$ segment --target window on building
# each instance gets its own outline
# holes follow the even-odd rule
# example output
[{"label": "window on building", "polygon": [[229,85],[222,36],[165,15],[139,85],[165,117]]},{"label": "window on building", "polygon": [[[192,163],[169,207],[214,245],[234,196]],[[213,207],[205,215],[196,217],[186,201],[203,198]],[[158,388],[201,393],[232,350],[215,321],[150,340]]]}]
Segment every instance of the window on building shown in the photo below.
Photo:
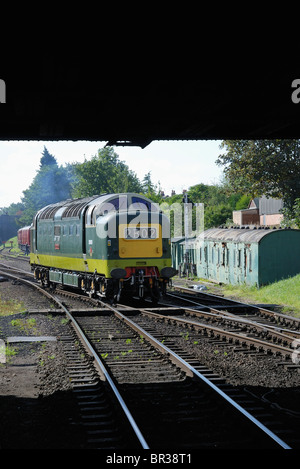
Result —
[{"label": "window on building", "polygon": [[241,265],[241,249],[238,249],[237,256],[237,266],[240,267]]}]

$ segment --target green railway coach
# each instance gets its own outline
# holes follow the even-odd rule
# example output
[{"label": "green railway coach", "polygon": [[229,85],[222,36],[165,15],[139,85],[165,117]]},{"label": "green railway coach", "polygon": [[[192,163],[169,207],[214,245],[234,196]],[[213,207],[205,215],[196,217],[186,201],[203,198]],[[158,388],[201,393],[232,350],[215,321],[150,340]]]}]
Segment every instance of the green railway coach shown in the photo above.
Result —
[{"label": "green railway coach", "polygon": [[[300,230],[290,229],[251,228],[245,227],[243,228],[214,228],[205,230],[203,240],[191,240],[189,249],[193,255],[194,270],[198,277],[222,283],[235,285],[241,284],[262,286],[300,273]],[[173,256],[173,266],[180,269],[185,250],[185,241],[176,246],[176,256]]]}]

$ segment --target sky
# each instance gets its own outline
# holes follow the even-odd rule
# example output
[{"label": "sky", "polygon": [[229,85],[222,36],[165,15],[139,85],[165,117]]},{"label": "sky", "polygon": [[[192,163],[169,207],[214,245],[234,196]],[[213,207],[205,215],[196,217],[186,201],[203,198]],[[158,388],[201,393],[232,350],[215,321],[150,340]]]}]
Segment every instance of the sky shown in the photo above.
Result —
[{"label": "sky", "polygon": [[[113,149],[119,156],[120,160],[125,162],[131,170],[135,172],[141,181],[150,170],[153,184],[159,184],[166,195],[171,195],[172,190],[179,193],[193,185],[201,183],[210,184],[218,184],[222,176],[222,168],[217,166],[215,162],[222,150],[219,148],[221,141],[215,140],[206,140],[202,141],[153,141],[146,148],[117,146]],[[85,158],[88,160],[97,153],[97,149],[105,147],[106,142],[74,141],[0,141],[0,207],[7,207],[12,203],[20,202],[24,190],[29,187],[38,170],[44,146],[56,159],[59,165],[76,162],[83,162]]]}]

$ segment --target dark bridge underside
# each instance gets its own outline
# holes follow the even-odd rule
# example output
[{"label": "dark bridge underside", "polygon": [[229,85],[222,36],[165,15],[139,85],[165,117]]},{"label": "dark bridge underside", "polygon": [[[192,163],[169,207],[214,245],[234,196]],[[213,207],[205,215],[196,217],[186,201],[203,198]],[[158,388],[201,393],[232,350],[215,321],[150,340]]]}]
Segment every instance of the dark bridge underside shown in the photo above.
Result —
[{"label": "dark bridge underside", "polygon": [[294,138],[300,138],[300,104],[294,104],[291,98],[293,80],[300,77],[290,74],[279,76],[274,72],[266,74],[260,73],[242,74],[235,70],[214,73],[196,69],[188,69],[179,75],[177,68],[156,67],[154,72],[150,67],[118,66],[105,63],[97,68],[92,60],[64,58],[64,60],[46,59],[36,61],[25,59],[17,61],[13,68],[2,64],[0,77],[6,84],[6,103],[0,106],[0,140],[91,140],[106,141],[110,144],[135,145],[144,147],[154,140],[172,140]]}]

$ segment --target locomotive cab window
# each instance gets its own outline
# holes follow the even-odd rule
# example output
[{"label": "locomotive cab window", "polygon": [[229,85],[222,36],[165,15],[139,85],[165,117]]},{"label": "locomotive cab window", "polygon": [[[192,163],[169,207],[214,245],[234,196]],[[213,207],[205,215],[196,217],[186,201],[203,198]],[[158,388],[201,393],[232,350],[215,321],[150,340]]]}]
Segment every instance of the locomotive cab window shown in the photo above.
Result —
[{"label": "locomotive cab window", "polygon": [[108,202],[108,204],[111,204],[117,212],[118,209],[119,210],[127,210],[127,197],[124,197],[120,196],[118,197],[113,199]]},{"label": "locomotive cab window", "polygon": [[105,202],[98,206],[94,207],[90,215],[90,217],[94,226],[96,223],[96,221],[99,216],[107,215],[108,213],[115,212],[121,210],[127,210],[127,197],[125,197],[119,196],[121,197],[116,197],[110,200]]},{"label": "locomotive cab window", "polygon": [[118,196],[117,198],[113,199],[102,204],[101,204],[100,208],[102,213],[106,214],[112,211],[118,211],[120,207],[120,201]]},{"label": "locomotive cab window", "polygon": [[157,211],[157,209],[156,205],[140,197],[133,196],[132,199],[132,204],[130,208],[137,210],[143,210],[155,212]]}]

